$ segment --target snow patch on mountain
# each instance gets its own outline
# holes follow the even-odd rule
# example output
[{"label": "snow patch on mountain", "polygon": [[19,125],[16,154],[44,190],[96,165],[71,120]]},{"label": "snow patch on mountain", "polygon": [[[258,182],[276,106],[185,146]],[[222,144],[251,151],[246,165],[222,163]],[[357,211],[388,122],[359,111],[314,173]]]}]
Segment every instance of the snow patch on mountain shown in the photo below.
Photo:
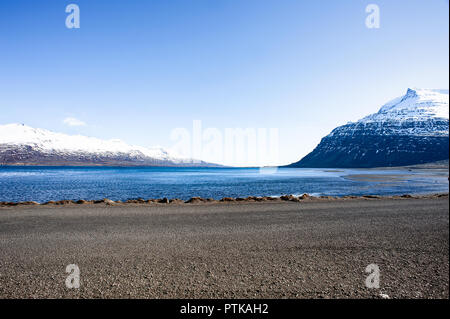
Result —
[{"label": "snow patch on mountain", "polygon": [[119,139],[105,140],[79,135],[69,135],[60,133],[56,133],[45,129],[33,128],[29,126],[21,124],[8,124],[4,125],[0,125],[0,144],[30,146],[43,152],[50,153],[83,153],[103,155],[120,154],[126,154],[135,157],[149,157],[154,159],[178,162],[180,161],[185,162],[190,160],[173,156],[162,148],[147,148],[139,146],[129,145]]},{"label": "snow patch on mountain", "polygon": [[359,122],[375,122],[388,120],[392,121],[419,120],[424,120],[434,118],[449,119],[449,90],[429,89],[411,89],[409,87],[405,95],[392,100],[381,107],[378,113],[369,115],[358,121]]},{"label": "snow patch on mountain", "polygon": [[391,135],[426,136],[445,136],[449,134],[448,122],[449,120],[449,90],[431,89],[410,89],[409,87],[405,95],[394,99],[382,106],[378,112],[367,116],[355,122],[349,122],[345,125],[337,128],[332,131],[328,136],[343,135],[350,136],[356,132],[360,133],[366,129],[368,134]]}]

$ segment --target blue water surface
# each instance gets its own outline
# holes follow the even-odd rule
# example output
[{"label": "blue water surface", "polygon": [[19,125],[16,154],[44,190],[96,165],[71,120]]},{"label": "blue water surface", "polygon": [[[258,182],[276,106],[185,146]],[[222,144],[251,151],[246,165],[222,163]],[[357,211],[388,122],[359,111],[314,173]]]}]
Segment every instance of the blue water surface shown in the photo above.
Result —
[{"label": "blue water surface", "polygon": [[[275,171],[255,168],[190,168],[156,167],[18,167],[0,166],[0,201],[32,201],[43,202],[51,200],[73,200],[84,199],[89,200],[107,198],[114,200],[124,200],[136,198],[177,198],[185,200],[195,196],[218,199],[225,197],[268,196],[278,196],[286,194],[303,194],[340,196],[347,195],[365,195],[369,194],[386,195],[419,194],[448,192],[448,174],[442,171],[396,170],[331,169],[280,168]],[[395,180],[350,180],[347,176],[355,174],[394,175]]]}]

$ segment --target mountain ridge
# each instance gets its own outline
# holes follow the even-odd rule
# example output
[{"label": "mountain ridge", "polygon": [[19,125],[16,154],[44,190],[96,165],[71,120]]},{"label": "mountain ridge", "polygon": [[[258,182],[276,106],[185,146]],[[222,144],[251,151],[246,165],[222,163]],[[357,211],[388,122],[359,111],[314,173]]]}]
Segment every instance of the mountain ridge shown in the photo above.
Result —
[{"label": "mountain ridge", "polygon": [[50,131],[45,129],[35,128],[22,124],[13,123],[13,124],[0,125],[0,165],[31,165],[94,166],[220,166],[192,159],[177,157],[162,148],[147,148],[139,146],[129,145],[120,140],[106,140],[80,135],[69,135]]},{"label": "mountain ridge", "polygon": [[348,168],[414,165],[448,159],[449,155],[449,118],[448,107],[449,103],[448,90],[426,89],[408,89],[406,94],[388,102],[381,107],[378,112],[369,115],[355,122],[351,122],[333,129],[331,133],[324,137],[315,149],[299,161],[288,165],[288,167],[337,167]]}]

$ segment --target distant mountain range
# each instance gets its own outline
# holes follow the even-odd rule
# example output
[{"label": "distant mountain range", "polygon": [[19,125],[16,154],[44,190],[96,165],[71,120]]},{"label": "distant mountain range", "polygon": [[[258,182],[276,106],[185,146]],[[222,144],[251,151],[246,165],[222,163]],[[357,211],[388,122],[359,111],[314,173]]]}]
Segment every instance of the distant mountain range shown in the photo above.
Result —
[{"label": "distant mountain range", "polygon": [[[301,160],[287,167],[349,168],[402,166],[427,163],[449,159],[449,90],[408,89],[406,94],[387,103],[377,112],[357,121],[336,128],[328,135],[324,137],[316,148]],[[180,158],[161,148],[148,148],[129,145],[119,140],[106,140],[78,135],[68,135],[30,127],[22,124],[0,125],[0,165],[46,165],[79,166],[91,165],[106,166],[221,166],[192,159]]]},{"label": "distant mountain range", "polygon": [[449,90],[419,89],[408,89],[405,95],[395,99],[382,106],[378,112],[365,117],[357,122],[352,122],[336,128],[328,135],[323,138],[318,146],[310,153],[299,161],[288,166],[291,167],[350,168],[404,166],[444,160],[449,159]]},{"label": "distant mountain range", "polygon": [[181,158],[171,155],[165,150],[161,148],[147,148],[129,145],[120,140],[106,140],[78,135],[68,135],[54,132],[47,130],[34,128],[21,124],[0,125],[0,165],[40,165],[83,166],[87,165],[110,166],[219,166],[217,165],[191,159]]}]

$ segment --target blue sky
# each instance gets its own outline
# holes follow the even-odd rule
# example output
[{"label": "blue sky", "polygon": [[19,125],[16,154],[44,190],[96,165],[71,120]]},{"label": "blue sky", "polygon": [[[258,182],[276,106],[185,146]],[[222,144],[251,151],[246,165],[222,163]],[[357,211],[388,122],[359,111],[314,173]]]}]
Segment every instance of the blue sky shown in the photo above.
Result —
[{"label": "blue sky", "polygon": [[[388,100],[405,93],[408,87],[449,88],[448,0],[409,0],[383,1],[333,0],[325,1],[273,0],[201,0],[121,1],[77,0],[32,1],[0,1],[0,124],[16,122],[60,132],[93,136],[106,139],[119,138],[131,144],[170,147],[175,143],[169,137],[174,128],[183,127],[191,131],[193,120],[202,120],[202,127],[227,128],[279,128],[279,163],[293,162],[305,155],[333,128],[374,112]],[[67,29],[65,6],[72,2],[80,7],[81,29]],[[370,2],[380,6],[380,29],[368,29],[365,25],[366,7]],[[67,118],[72,118],[87,124],[82,126],[71,126]]]}]

